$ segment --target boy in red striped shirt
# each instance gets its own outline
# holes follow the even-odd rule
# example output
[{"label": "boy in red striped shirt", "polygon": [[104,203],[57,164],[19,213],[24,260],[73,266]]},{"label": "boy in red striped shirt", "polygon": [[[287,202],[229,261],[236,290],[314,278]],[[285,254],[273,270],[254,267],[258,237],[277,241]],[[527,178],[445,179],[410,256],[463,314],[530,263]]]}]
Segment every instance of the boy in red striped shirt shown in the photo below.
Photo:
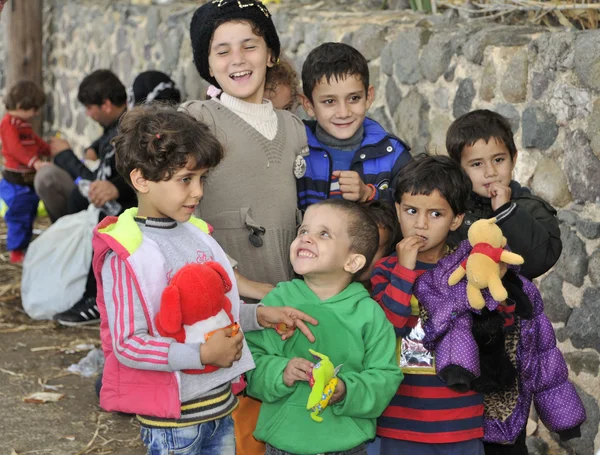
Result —
[{"label": "boy in red striped shirt", "polygon": [[446,241],[449,234],[461,225],[471,188],[470,179],[461,168],[447,156],[418,156],[404,168],[396,187],[395,204],[403,238],[396,246],[396,252],[377,263],[371,279],[374,299],[379,302],[395,329],[398,340],[398,360],[405,376],[395,396],[378,421],[377,435],[382,437],[381,453],[386,455],[407,454],[439,454],[483,455],[483,396],[474,392],[460,393],[449,388],[435,373],[435,355],[424,348],[422,342],[424,335],[419,304],[412,295],[413,286],[418,276],[434,267],[449,251]]}]

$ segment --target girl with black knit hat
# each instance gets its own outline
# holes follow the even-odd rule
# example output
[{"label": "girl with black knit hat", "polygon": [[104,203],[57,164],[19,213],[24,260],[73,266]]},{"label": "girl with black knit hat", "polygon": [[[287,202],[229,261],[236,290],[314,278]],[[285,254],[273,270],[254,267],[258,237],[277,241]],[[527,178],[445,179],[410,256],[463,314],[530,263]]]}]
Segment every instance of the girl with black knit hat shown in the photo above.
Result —
[{"label": "girl with black knit hat", "polygon": [[[215,238],[228,254],[237,260],[239,273],[252,280],[274,285],[292,278],[292,271],[289,259],[289,248],[296,235],[297,204],[295,168],[302,169],[302,154],[308,154],[306,134],[301,120],[289,112],[275,109],[270,101],[264,99],[266,75],[279,62],[280,42],[269,11],[259,0],[213,0],[199,7],[192,18],[190,31],[194,62],[199,73],[204,79],[222,91],[219,97],[208,100],[184,103],[180,108],[210,126],[225,147],[225,157],[209,177],[204,187],[204,197],[197,214],[213,226]],[[252,402],[244,398],[234,418],[236,424],[237,454],[264,453],[264,446],[248,445],[259,410],[251,411],[248,407]]]}]

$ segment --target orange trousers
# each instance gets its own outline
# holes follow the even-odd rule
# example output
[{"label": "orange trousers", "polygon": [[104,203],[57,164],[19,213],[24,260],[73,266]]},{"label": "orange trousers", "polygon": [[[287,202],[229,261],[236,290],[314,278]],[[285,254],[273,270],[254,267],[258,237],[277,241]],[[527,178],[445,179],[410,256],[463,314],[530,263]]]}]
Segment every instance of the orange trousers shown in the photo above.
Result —
[{"label": "orange trousers", "polygon": [[233,411],[232,415],[234,422],[234,428],[236,443],[236,455],[264,455],[266,449],[264,443],[255,439],[253,433],[255,430],[260,410],[261,402],[251,397],[238,395],[239,403],[237,408]]}]

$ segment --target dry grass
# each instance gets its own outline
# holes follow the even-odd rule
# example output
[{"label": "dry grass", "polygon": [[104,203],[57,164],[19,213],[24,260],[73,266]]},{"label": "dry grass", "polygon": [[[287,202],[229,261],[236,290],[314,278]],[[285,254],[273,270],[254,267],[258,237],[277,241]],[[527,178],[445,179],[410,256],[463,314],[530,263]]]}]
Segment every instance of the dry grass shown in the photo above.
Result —
[{"label": "dry grass", "polygon": [[467,0],[431,0],[432,10],[454,9],[473,19],[497,20],[508,23],[521,23],[525,22],[538,25],[559,26],[576,29],[597,29],[600,15],[600,5],[597,0]]}]

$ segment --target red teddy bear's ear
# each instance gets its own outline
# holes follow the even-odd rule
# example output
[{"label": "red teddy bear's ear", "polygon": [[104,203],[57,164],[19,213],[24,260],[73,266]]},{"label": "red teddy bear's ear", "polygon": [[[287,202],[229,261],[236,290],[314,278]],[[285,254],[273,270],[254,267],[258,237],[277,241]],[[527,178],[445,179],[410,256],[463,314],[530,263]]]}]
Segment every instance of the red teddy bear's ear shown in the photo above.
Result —
[{"label": "red teddy bear's ear", "polygon": [[204,263],[204,265],[212,268],[221,276],[225,293],[229,292],[232,288],[232,284],[229,276],[223,267],[218,263],[214,261]]},{"label": "red teddy bear's ear", "polygon": [[158,331],[162,336],[174,334],[181,330],[182,322],[181,306],[179,288],[175,285],[168,285],[162,293],[160,310],[156,318],[156,323]]}]

